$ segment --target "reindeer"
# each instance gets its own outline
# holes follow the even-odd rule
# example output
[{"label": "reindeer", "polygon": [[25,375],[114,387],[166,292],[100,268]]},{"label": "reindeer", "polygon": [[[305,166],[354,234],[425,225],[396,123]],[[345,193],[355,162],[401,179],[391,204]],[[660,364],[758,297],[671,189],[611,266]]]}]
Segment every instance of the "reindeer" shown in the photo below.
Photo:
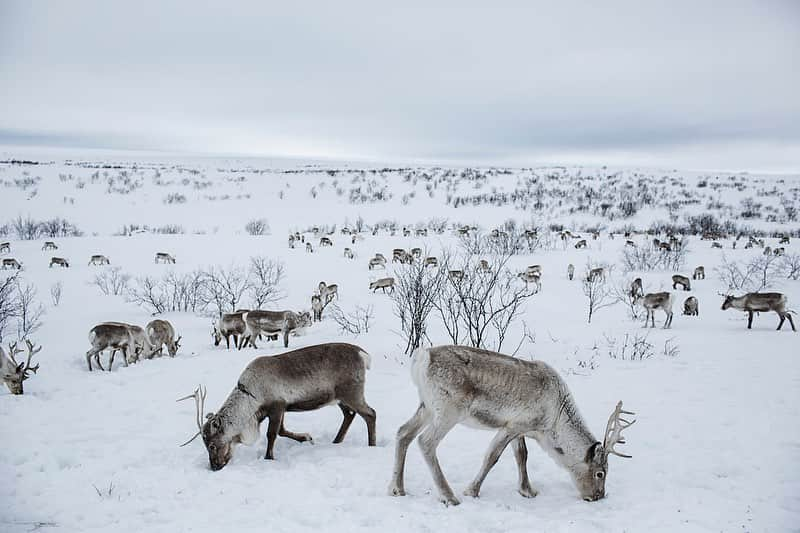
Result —
[{"label": "reindeer", "polygon": [[357,238],[364,238],[359,235],[360,234],[354,233],[351,238],[351,244],[354,245],[356,244]]},{"label": "reindeer", "polygon": [[311,304],[313,315],[313,321],[322,321],[322,313],[326,305],[322,302],[321,296],[316,294],[311,296]]},{"label": "reindeer", "polygon": [[438,259],[435,257],[430,256],[432,257],[426,257],[424,261],[424,266],[427,267],[429,266],[438,267]]},{"label": "reindeer", "polygon": [[637,246],[635,242],[631,240],[626,240],[625,246],[634,247],[636,247]]},{"label": "reindeer", "polygon": [[335,298],[338,299],[338,285],[334,284],[326,285],[325,281],[321,281],[318,286],[320,296],[324,298],[326,304]]},{"label": "reindeer", "polygon": [[273,356],[262,356],[251,361],[240,376],[235,387],[216,414],[202,415],[205,392],[200,386],[193,394],[180,399],[196,398],[198,433],[181,446],[187,445],[200,435],[208,452],[211,471],[218,471],[227,465],[233,454],[233,444],[242,443],[251,446],[258,438],[261,421],[268,419],[266,459],[274,460],[274,444],[278,436],[287,437],[300,442],[313,442],[311,435],[294,433],[284,429],[284,414],[288,412],[311,411],[336,402],[343,413],[343,421],[333,441],[338,444],[343,441],[356,413],[366,421],[369,446],[376,446],[376,414],[363,397],[366,371],[370,366],[370,355],[358,346],[341,343],[329,343],[303,348]]},{"label": "reindeer", "polygon": [[574,265],[570,263],[567,268],[568,279],[571,280],[573,280],[575,269]]},{"label": "reindeer", "polygon": [[283,333],[284,347],[288,347],[288,341],[290,333],[306,327],[312,323],[312,316],[308,312],[298,313],[289,310],[279,311],[274,311],[254,310],[242,314],[242,320],[245,322],[246,328],[244,335],[244,340],[240,344],[239,349],[245,346],[251,346],[257,350],[255,342],[259,334],[273,335],[279,333]]},{"label": "reindeer", "polygon": [[327,237],[321,237],[319,243],[319,247],[321,248],[327,246],[333,247],[333,243],[331,239]]},{"label": "reindeer", "polygon": [[534,292],[537,293],[541,290],[541,277],[539,274],[533,273],[529,271],[518,273],[518,277],[524,281],[527,289],[528,284],[534,284]]},{"label": "reindeer", "polygon": [[672,245],[668,242],[662,242],[659,248],[661,251],[670,252],[672,251]]},{"label": "reindeer", "polygon": [[787,297],[781,293],[748,293],[739,297],[731,295],[722,295],[725,299],[722,305],[722,311],[731,308],[747,312],[748,314],[748,329],[752,329],[753,316],[754,312],[764,312],[773,311],[777,313],[780,320],[777,329],[779,331],[787,318],[794,332],[796,329],[791,314],[794,312],[787,309]]},{"label": "reindeer", "polygon": [[369,266],[369,270],[372,270],[374,268],[380,267],[385,269],[386,262],[385,258],[376,256],[376,257],[370,259],[368,264]]},{"label": "reindeer", "polygon": [[109,260],[105,255],[95,254],[97,255],[92,255],[88,264],[89,266],[94,265],[100,266],[105,265],[111,265]]},{"label": "reindeer", "polygon": [[312,242],[306,242],[306,248],[305,246],[306,253],[313,253],[313,247],[311,243]]},{"label": "reindeer", "polygon": [[699,304],[697,298],[693,296],[689,296],[684,302],[683,311],[683,315],[694,316],[699,316]]},{"label": "reindeer", "polygon": [[392,257],[392,263],[399,262],[402,264],[410,261],[411,256],[403,249],[397,248],[393,250]]},{"label": "reindeer", "polygon": [[11,249],[10,242],[2,242],[4,243],[0,243],[0,253],[11,253]]},{"label": "reindeer", "polygon": [[410,253],[412,258],[416,259],[420,259],[422,254],[422,252],[421,248],[417,247],[411,249]]},{"label": "reindeer", "polygon": [[606,280],[606,272],[604,267],[598,267],[590,270],[587,275],[587,281],[592,282],[596,280]]},{"label": "reindeer", "polygon": [[654,238],[652,242],[653,246],[653,248],[657,250],[660,249],[661,242],[658,238]]},{"label": "reindeer", "polygon": [[166,345],[168,353],[171,358],[175,356],[180,346],[181,335],[175,338],[175,331],[171,323],[165,320],[157,319],[148,323],[145,329],[149,340],[152,346],[156,349],[159,356],[163,355],[163,346]]},{"label": "reindeer", "polygon": [[483,259],[481,259],[478,264],[477,271],[487,273],[491,271],[491,266],[487,260]]},{"label": "reindeer", "polygon": [[234,338],[234,347],[240,349],[240,337],[243,343],[246,326],[242,316],[245,311],[238,311],[233,313],[223,314],[216,323],[212,324],[213,330],[212,334],[214,338],[214,345],[219,346],[223,337],[226,341],[227,349],[230,349],[230,337]]},{"label": "reindeer", "polygon": [[637,277],[631,284],[630,294],[632,298],[636,298],[638,296],[642,296],[644,295],[642,279]]},{"label": "reindeer", "polygon": [[395,280],[392,276],[387,278],[382,278],[370,283],[369,288],[375,293],[377,289],[381,288],[385,295],[387,287],[391,291],[389,292],[394,292],[394,286]]},{"label": "reindeer", "polygon": [[166,264],[175,264],[176,262],[174,257],[168,253],[162,252],[157,252],[155,256],[155,263],[157,264],[161,263]]},{"label": "reindeer", "polygon": [[575,249],[587,248],[588,245],[586,240],[585,239],[581,239],[574,245]]},{"label": "reindeer", "polygon": [[764,248],[763,253],[764,256],[768,256],[772,254],[772,252],[771,247],[768,246]]},{"label": "reindeer", "polygon": [[2,269],[5,270],[10,268],[12,269],[21,270],[22,266],[16,259],[12,258],[4,258],[2,261]]},{"label": "reindeer", "polygon": [[100,361],[99,355],[106,349],[112,349],[112,357],[109,363],[109,371],[111,371],[111,362],[113,362],[113,354],[117,349],[122,350],[124,367],[129,365],[128,361],[129,355],[133,358],[136,351],[136,342],[132,333],[127,324],[117,323],[101,323],[90,330],[88,337],[91,346],[90,350],[86,352],[86,360],[90,372],[93,370],[91,360],[93,356],[96,364],[101,371],[105,370]]},{"label": "reindeer", "polygon": [[790,237],[785,235],[781,237],[779,241],[779,244],[790,244]]},{"label": "reindeer", "polygon": [[609,418],[602,443],[595,438],[584,421],[565,382],[552,367],[541,361],[528,361],[481,349],[461,346],[438,346],[414,351],[411,369],[412,379],[418,390],[420,403],[415,414],[398,430],[393,475],[389,490],[390,495],[405,496],[404,473],[406,453],[411,442],[417,434],[420,447],[438,490],[440,499],[446,506],[459,504],[441,469],[436,452],[439,443],[456,424],[498,430],[479,472],[463,493],[478,498],[483,480],[510,443],[513,447],[518,471],[518,492],[524,497],[535,497],[538,493],[529,483],[525,437],[534,439],[557,463],[569,472],[582,498],[588,502],[604,498],[609,454],[630,458],[616,450],[614,445],[626,443],[621,432],[634,423],[621,417],[633,413],[622,410],[621,400]]},{"label": "reindeer", "polygon": [[44,251],[57,250],[58,246],[52,241],[45,241],[43,245],[41,250]]},{"label": "reindeer", "polygon": [[[130,353],[123,353],[125,357],[126,363],[133,362],[137,362],[141,359],[151,359],[155,357],[156,353],[160,352],[160,348],[152,344],[149,337],[144,328],[136,325],[119,322],[106,322],[103,324],[124,326],[130,331],[134,341],[134,350]],[[109,371],[112,370],[113,361],[118,350],[117,348],[112,347],[109,362]],[[99,361],[97,357],[95,359],[99,367]]]},{"label": "reindeer", "polygon": [[691,290],[690,281],[688,277],[676,274],[672,276],[673,285],[673,289],[677,289],[680,284],[682,290],[687,291]]},{"label": "reindeer", "polygon": [[57,265],[62,267],[63,268],[69,268],[69,263],[67,259],[58,257],[52,257],[49,266],[51,269],[53,265]]},{"label": "reindeer", "polygon": [[345,250],[344,251],[343,256],[346,258],[350,259],[354,259],[354,254],[351,248],[347,247],[343,249]]},{"label": "reindeer", "polygon": [[449,270],[448,272],[448,276],[450,280],[455,281],[460,281],[464,279],[464,271],[462,270]]},{"label": "reindeer", "polygon": [[[716,241],[712,243],[712,249],[722,249],[723,247],[724,246],[720,243]],[[734,248],[735,246],[735,241],[734,243]]]},{"label": "reindeer", "polygon": [[294,249],[296,240],[294,235],[292,234],[290,234],[288,238],[288,244],[290,249]]},{"label": "reindeer", "polygon": [[694,270],[692,278],[694,280],[705,279],[705,270],[703,266],[699,266],[694,269]]},{"label": "reindeer", "polygon": [[654,318],[655,314],[655,310],[660,309],[664,311],[666,315],[666,319],[663,328],[668,330],[671,326],[673,316],[672,305],[672,295],[668,292],[663,292],[659,293],[649,293],[643,296],[639,295],[634,297],[634,304],[643,307],[646,311],[645,328],[649,320],[653,323],[651,327],[655,327]]},{"label": "reindeer", "polygon": [[31,373],[36,374],[40,365],[31,366],[31,360],[37,353],[41,351],[41,346],[37,347],[31,341],[26,339],[25,342],[27,350],[27,360],[23,363],[18,363],[14,357],[24,351],[17,347],[17,343],[10,344],[8,355],[0,345],[0,377],[13,395],[21,395],[24,393],[23,382],[29,378]]},{"label": "reindeer", "polygon": [[411,236],[411,232],[409,229],[405,228],[403,228],[403,236],[405,237],[409,237]]},{"label": "reindeer", "polygon": [[537,275],[541,276],[542,274],[542,269],[541,265],[536,264],[538,265],[531,265],[526,268],[526,274],[531,275]]},{"label": "reindeer", "polygon": [[783,247],[777,247],[773,250],[773,254],[776,256],[781,256],[785,254],[785,248]]}]

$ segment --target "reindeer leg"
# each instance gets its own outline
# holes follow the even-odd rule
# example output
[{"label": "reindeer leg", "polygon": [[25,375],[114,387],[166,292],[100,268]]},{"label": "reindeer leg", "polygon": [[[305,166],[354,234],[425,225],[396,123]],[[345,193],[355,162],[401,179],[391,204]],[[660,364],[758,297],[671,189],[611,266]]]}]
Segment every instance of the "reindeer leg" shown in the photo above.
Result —
[{"label": "reindeer leg", "polygon": [[753,311],[748,311],[748,329],[750,329],[752,328],[752,324],[754,313]]},{"label": "reindeer leg", "polygon": [[376,446],[376,413],[366,402],[362,396],[351,402],[353,410],[364,420],[367,426],[368,434],[368,446]]},{"label": "reindeer leg", "polygon": [[784,313],[778,312],[779,319],[779,323],[777,329],[779,331],[780,331],[785,321],[785,316],[786,318],[787,313]]},{"label": "reindeer leg", "polygon": [[309,433],[296,433],[286,430],[284,424],[283,417],[281,420],[280,427],[278,432],[278,436],[285,437],[289,438],[298,442],[305,442],[307,441],[313,444],[313,440]]},{"label": "reindeer leg", "polygon": [[337,443],[337,444],[342,442],[355,416],[355,411],[352,410],[343,403],[339,402],[339,406],[342,411],[343,415],[343,420],[339,430],[332,443]]},{"label": "reindeer leg", "polygon": [[265,459],[274,460],[274,455],[273,450],[275,441],[282,423],[284,412],[284,405],[273,405],[268,415],[269,421],[266,435],[267,441],[267,448],[265,456]]},{"label": "reindeer leg", "polygon": [[288,348],[289,338],[289,330],[287,329],[283,331],[284,343],[284,347],[287,348]]},{"label": "reindeer leg", "polygon": [[505,429],[501,429],[493,439],[487,452],[480,470],[476,477],[464,491],[464,495],[477,498],[479,496],[480,488],[487,475],[490,470],[497,462],[508,444],[518,436],[510,433]]},{"label": "reindeer leg", "polygon": [[457,414],[452,410],[433,413],[434,418],[418,437],[418,441],[424,457],[439,492],[440,501],[446,505],[457,505],[461,502],[455,496],[444,475],[436,454],[436,450],[440,442],[459,420]]},{"label": "reindeer leg", "polygon": [[[113,363],[117,349],[112,349],[109,361],[109,367],[108,371],[111,372],[113,365]],[[97,362],[99,366],[99,355]]]},{"label": "reindeer leg", "polygon": [[514,453],[518,468],[518,474],[519,486],[518,491],[521,496],[528,498],[534,498],[538,493],[531,485],[529,479],[527,469],[527,461],[528,453],[524,436],[520,436],[512,442]]},{"label": "reindeer leg", "polygon": [[392,479],[389,489],[390,495],[399,496],[403,496],[406,494],[404,488],[404,468],[408,448],[413,439],[419,434],[428,421],[429,415],[424,404],[420,404],[414,415],[403,425],[398,429],[396,440],[395,464]]}]

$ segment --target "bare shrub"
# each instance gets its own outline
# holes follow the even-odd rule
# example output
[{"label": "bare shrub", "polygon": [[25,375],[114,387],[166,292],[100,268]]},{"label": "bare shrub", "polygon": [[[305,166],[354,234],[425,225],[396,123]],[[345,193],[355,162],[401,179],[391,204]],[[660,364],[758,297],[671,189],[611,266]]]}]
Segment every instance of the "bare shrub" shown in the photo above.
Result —
[{"label": "bare shrub", "polygon": [[587,261],[586,269],[582,281],[582,290],[587,299],[588,315],[588,323],[590,323],[595,312],[600,309],[613,305],[617,302],[613,298],[612,289],[604,276],[599,276],[591,275],[592,269],[599,268]]},{"label": "bare shrub", "polygon": [[358,335],[364,333],[368,333],[372,325],[372,321],[374,317],[374,307],[371,305],[364,306],[356,305],[353,311],[346,313],[336,304],[332,304],[330,315],[339,327],[341,332],[353,335]]},{"label": "bare shrub", "polygon": [[16,274],[0,280],[0,341],[1,343],[6,333],[10,328],[12,323],[18,314],[18,297],[16,289],[17,276]]},{"label": "bare shrub", "polygon": [[127,292],[128,301],[146,308],[153,314],[161,314],[167,310],[168,299],[163,286],[158,279],[150,276],[136,278],[134,283]]},{"label": "bare shrub", "polygon": [[685,264],[688,253],[688,245],[685,244],[675,249],[669,251],[665,250],[658,250],[648,244],[639,246],[625,246],[622,252],[622,261],[623,268],[626,272],[635,271],[669,270],[674,271],[680,270]]},{"label": "bare shrub", "polygon": [[245,226],[245,230],[249,235],[258,236],[267,235],[270,233],[268,221],[262,218],[260,219],[254,219],[249,221]]},{"label": "bare shrub", "polygon": [[282,299],[285,295],[281,287],[281,283],[284,277],[284,266],[281,262],[264,258],[266,257],[250,257],[249,273],[250,283],[248,291],[253,308],[259,309],[268,304],[276,302]]},{"label": "bare shrub", "polygon": [[649,334],[631,334],[627,333],[620,339],[604,335],[606,342],[606,348],[609,358],[614,359],[633,361],[639,361],[653,357],[655,355],[654,346],[648,339]]},{"label": "bare shrub", "polygon": [[13,230],[18,240],[34,240],[40,237],[41,233],[41,227],[39,223],[30,216],[24,217],[20,215],[12,221]]},{"label": "bare shrub", "polygon": [[187,199],[185,195],[181,193],[170,193],[164,198],[163,202],[166,204],[182,204],[186,203]]},{"label": "bare shrub", "polygon": [[393,300],[395,313],[401,322],[401,334],[406,343],[404,352],[408,354],[420,346],[426,334],[427,321],[444,280],[444,269],[434,268],[426,268],[421,260],[415,262],[395,272],[395,289],[391,296]]},{"label": "bare shrub", "polygon": [[619,303],[624,305],[630,319],[633,320],[638,320],[643,309],[643,308],[635,303],[635,298],[631,291],[632,279],[624,279],[614,283],[613,281],[609,281],[609,285],[610,297],[613,299],[614,303]]},{"label": "bare shrub", "polygon": [[50,286],[50,291],[51,301],[53,305],[57,307],[60,303],[63,289],[63,285],[60,281]]},{"label": "bare shrub", "polygon": [[205,273],[203,282],[207,300],[211,306],[215,308],[217,314],[221,315],[226,312],[231,312],[240,307],[240,303],[251,285],[246,270],[238,266],[232,265],[227,268],[217,266],[209,268]]},{"label": "bare shrub", "polygon": [[37,291],[34,285],[30,284],[24,284],[20,278],[17,278],[15,284],[17,308],[16,318],[17,332],[17,338],[21,340],[29,339],[42,325],[42,320],[45,310],[41,303],[37,301]]},{"label": "bare shrub", "polygon": [[781,257],[773,255],[759,255],[746,262],[742,261],[729,261],[724,255],[720,265],[713,270],[721,281],[727,286],[728,290],[744,290],[750,292],[755,292],[774,287],[781,274]]},{"label": "bare shrub", "polygon": [[122,272],[121,267],[113,267],[104,270],[94,276],[92,283],[96,286],[106,295],[122,295],[127,291],[131,276]]},{"label": "bare shrub", "polygon": [[800,254],[787,254],[783,256],[780,267],[782,271],[782,275],[791,280],[796,280],[800,279]]}]

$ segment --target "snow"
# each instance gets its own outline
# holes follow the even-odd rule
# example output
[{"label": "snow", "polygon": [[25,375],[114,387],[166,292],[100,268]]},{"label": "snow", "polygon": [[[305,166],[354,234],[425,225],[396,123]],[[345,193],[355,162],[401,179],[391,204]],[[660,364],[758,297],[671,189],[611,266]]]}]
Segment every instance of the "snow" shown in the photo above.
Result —
[{"label": "snow", "polygon": [[[408,206],[399,199],[414,186],[390,173],[385,182],[395,196],[388,202],[351,205],[328,187],[313,201],[307,191],[324,177],[317,174],[237,173],[230,162],[182,162],[183,167],[200,169],[199,175],[169,167],[161,173],[175,185],[153,185],[148,167],[142,187],[129,195],[106,194],[104,183],[90,184],[92,170],[58,161],[40,168],[0,164],[0,180],[11,180],[26,171],[42,177],[35,194],[0,184],[4,219],[30,214],[36,218],[64,216],[88,233],[85,237],[57,238],[58,252],[41,252],[42,241],[11,241],[13,255],[25,265],[22,277],[35,285],[48,310],[35,340],[44,346],[39,373],[26,382],[23,397],[0,391],[0,425],[5,446],[0,458],[0,531],[112,531],[375,531],[789,531],[800,525],[800,339],[787,325],[778,333],[775,313],[761,313],[748,332],[744,314],[720,310],[722,286],[712,271],[724,256],[735,259],[757,255],[761,250],[711,249],[710,242],[692,238],[685,274],[704,264],[708,279],[694,282],[691,294],[700,300],[700,317],[680,316],[684,294],[677,290],[673,328],[645,330],[619,305],[599,310],[589,325],[580,282],[566,279],[566,264],[575,263],[578,276],[588,259],[617,265],[612,274],[621,279],[619,261],[624,239],[609,240],[605,233],[585,251],[560,247],[513,258],[514,269],[537,263],[543,265],[543,291],[530,300],[523,317],[536,342],[524,342],[517,357],[542,359],[560,371],[596,436],[600,436],[618,399],[637,414],[624,449],[633,459],[611,458],[605,500],[582,502],[568,475],[531,441],[528,469],[539,496],[528,500],[517,495],[513,454],[508,450],[487,478],[479,499],[463,498],[460,507],[442,507],[416,443],[411,446],[406,469],[406,498],[388,497],[396,431],[414,412],[418,403],[389,296],[369,291],[368,282],[388,274],[367,270],[367,259],[379,251],[390,257],[392,248],[422,246],[434,252],[456,243],[451,233],[423,238],[368,234],[355,245],[337,232],[332,249],[288,249],[286,234],[316,224],[353,224],[359,215],[369,223],[389,217],[410,225],[438,215],[462,222],[479,221],[486,230],[512,216],[527,222],[532,214],[503,207],[446,208],[442,193],[428,199],[422,186]],[[103,253],[126,272],[141,275],[245,263],[254,254],[282,260],[288,268],[282,309],[309,309],[311,295],[320,280],[338,283],[342,308],[372,303],[376,320],[369,333],[355,337],[341,334],[330,317],[290,340],[290,349],[331,341],[353,342],[372,354],[364,396],[377,413],[378,446],[366,447],[366,425],[357,417],[342,445],[331,444],[342,417],[337,407],[287,415],[286,428],[314,436],[314,445],[278,438],[274,461],[264,461],[265,435],[252,446],[237,446],[232,461],[220,472],[211,472],[201,439],[183,448],[178,446],[195,432],[193,403],[174,401],[202,383],[208,388],[207,411],[218,409],[248,362],[258,355],[283,353],[279,341],[239,352],[212,346],[211,317],[174,312],[166,315],[183,339],[177,358],[161,357],[104,373],[86,371],[87,330],[101,321],[118,320],[145,325],[151,318],[147,311],[115,296],[105,296],[90,282],[101,268],[86,266],[93,253]],[[450,484],[459,494],[476,474],[493,433],[458,427],[441,444],[438,455]],[[656,354],[642,361],[619,360],[608,356],[608,340],[647,333]],[[188,234],[113,236],[125,224],[181,224]],[[671,290],[670,271],[642,273],[647,291]],[[244,222],[258,216],[269,220],[271,235],[254,237],[243,233]],[[781,281],[779,287],[796,307],[800,297],[799,282]],[[572,227],[593,220],[587,215],[551,214]],[[156,251],[168,251],[178,259],[175,267],[152,263]],[[49,286],[61,280],[64,295],[58,307],[49,302]],[[47,268],[51,254],[72,259],[71,269]],[[183,177],[213,182],[201,191],[176,183]],[[161,201],[169,192],[184,192],[188,202],[175,206]],[[82,190],[57,178],[67,172],[88,182]],[[788,176],[776,186],[785,193],[799,181]],[[640,211],[635,220],[642,223],[665,214]],[[680,350],[676,357],[661,353],[667,339]],[[202,196],[227,191],[233,199],[210,201]],[[447,343],[444,331],[432,327],[432,342]],[[345,245],[357,251],[354,262],[341,256]],[[697,175],[676,173],[677,178],[694,184]],[[499,176],[497,184],[513,184],[515,177]],[[244,183],[230,183],[226,177],[246,175]]]}]

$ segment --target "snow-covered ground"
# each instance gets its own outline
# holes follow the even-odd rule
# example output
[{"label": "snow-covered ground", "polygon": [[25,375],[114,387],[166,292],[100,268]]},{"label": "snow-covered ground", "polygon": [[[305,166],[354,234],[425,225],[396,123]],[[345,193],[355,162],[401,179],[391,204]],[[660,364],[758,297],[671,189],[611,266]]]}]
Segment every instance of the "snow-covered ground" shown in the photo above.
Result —
[{"label": "snow-covered ground", "polygon": [[[22,397],[0,391],[0,423],[4,444],[0,460],[0,531],[111,531],[515,531],[788,531],[800,528],[800,337],[786,325],[776,333],[777,316],[762,312],[748,332],[744,314],[719,309],[725,287],[713,272],[722,259],[746,259],[762,253],[721,241],[725,250],[711,249],[711,243],[691,236],[684,275],[704,264],[708,279],[695,282],[691,292],[700,302],[700,317],[680,316],[684,293],[676,291],[675,319],[671,330],[643,330],[621,304],[599,310],[589,325],[580,281],[566,279],[566,265],[573,262],[580,274],[587,260],[613,265],[612,280],[627,279],[619,264],[625,239],[610,240],[605,232],[584,251],[559,244],[511,258],[515,270],[534,263],[543,265],[543,290],[529,301],[508,345],[512,351],[520,340],[523,320],[531,334],[516,356],[544,360],[560,371],[596,436],[602,437],[606,419],[620,398],[639,420],[627,433],[630,461],[612,456],[605,500],[582,502],[568,475],[531,441],[528,471],[540,495],[530,500],[517,495],[513,454],[507,451],[489,475],[479,499],[464,498],[460,507],[442,507],[416,443],[410,449],[406,475],[407,498],[387,496],[397,428],[414,413],[417,401],[390,296],[368,291],[368,283],[384,273],[367,270],[367,260],[377,251],[389,256],[393,248],[425,247],[434,255],[457,244],[452,231],[424,238],[366,234],[354,245],[337,231],[332,248],[317,248],[313,254],[287,247],[287,233],[317,225],[353,225],[360,216],[370,225],[384,219],[410,226],[436,217],[479,225],[487,231],[509,218],[562,224],[574,229],[602,223],[606,230],[668,218],[667,208],[643,207],[633,218],[610,221],[590,212],[568,210],[582,201],[569,193],[542,212],[502,205],[447,206],[444,180],[433,196],[403,178],[407,171],[367,174],[368,181],[354,183],[361,170],[332,175],[299,165],[286,168],[306,171],[287,174],[253,160],[246,163],[143,161],[134,169],[80,167],[60,161],[41,166],[0,164],[1,224],[19,215],[43,219],[62,215],[86,233],[82,237],[57,238],[58,252],[42,252],[42,240],[18,241],[11,234],[11,255],[23,263],[22,279],[35,285],[47,311],[34,341],[42,345],[39,373],[26,382]],[[203,383],[208,389],[207,411],[219,408],[241,371],[256,355],[283,353],[282,343],[266,342],[257,350],[230,351],[212,344],[210,315],[168,312],[167,316],[183,338],[179,356],[158,358],[108,372],[86,371],[87,331],[98,322],[116,320],[145,325],[150,313],[118,296],[104,296],[91,282],[101,268],[86,266],[90,255],[102,252],[126,272],[138,277],[212,266],[244,265],[257,254],[286,264],[285,299],[276,307],[306,310],[319,280],[338,283],[342,309],[373,304],[376,316],[370,332],[355,337],[342,334],[329,317],[290,340],[290,348],[341,340],[360,345],[372,355],[365,396],[378,415],[378,447],[366,447],[366,426],[357,418],[343,444],[330,444],[342,417],[337,407],[287,415],[287,428],[313,434],[315,445],[278,439],[275,461],[264,461],[265,439],[236,449],[231,463],[218,473],[210,471],[202,441],[179,447],[195,431],[193,404],[174,401]],[[438,449],[443,468],[456,492],[463,490],[477,471],[493,434],[460,427],[451,432]],[[679,206],[680,213],[703,213],[706,201],[722,199],[735,208],[748,193],[773,206],[796,201],[797,177],[737,176],[751,189],[717,191],[701,203]],[[626,336],[647,335],[651,356],[639,361],[613,357]],[[182,225],[185,234],[115,236],[125,224]],[[109,192],[109,176],[124,171],[142,182],[129,194]],[[646,291],[671,290],[671,271],[642,272]],[[351,188],[372,186],[391,193],[391,199],[351,203]],[[670,171],[663,190],[684,182],[694,192],[701,174]],[[483,189],[513,187],[522,172],[487,177]],[[243,225],[254,217],[268,219],[271,235],[247,236]],[[776,286],[798,308],[800,282],[781,279]],[[747,222],[777,233],[795,228],[783,220]],[[156,251],[170,252],[178,259],[175,267],[152,264]],[[434,317],[427,333],[435,344],[448,342]],[[71,269],[47,268],[52,254],[71,259]],[[48,290],[57,282],[64,284],[60,306],[52,305]],[[26,188],[12,184],[23,175],[42,178]],[[169,193],[185,194],[185,203],[164,203]],[[342,257],[345,245],[357,252],[354,261]],[[328,182],[315,198],[310,191],[322,181]],[[600,176],[599,171],[584,169],[581,176]],[[633,237],[644,247],[652,236]],[[620,173],[635,182],[635,170]],[[464,181],[458,191],[476,187]],[[775,187],[777,194],[755,194]]]}]

